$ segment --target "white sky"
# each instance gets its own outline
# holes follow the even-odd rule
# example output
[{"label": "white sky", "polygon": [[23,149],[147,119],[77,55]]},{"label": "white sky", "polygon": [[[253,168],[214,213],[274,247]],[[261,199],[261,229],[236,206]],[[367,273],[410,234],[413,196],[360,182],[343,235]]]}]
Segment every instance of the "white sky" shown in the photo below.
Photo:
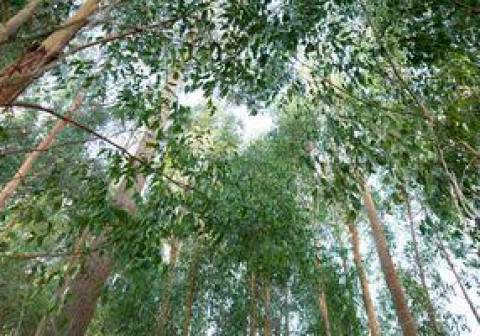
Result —
[{"label": "white sky", "polygon": [[[273,120],[271,116],[267,114],[259,114],[255,116],[250,115],[249,111],[245,105],[237,106],[229,105],[225,108],[243,123],[243,138],[245,142],[251,141],[269,132],[273,126]],[[182,93],[179,96],[179,102],[184,105],[192,107],[204,103],[205,101],[202,91],[198,90],[188,94]]]}]

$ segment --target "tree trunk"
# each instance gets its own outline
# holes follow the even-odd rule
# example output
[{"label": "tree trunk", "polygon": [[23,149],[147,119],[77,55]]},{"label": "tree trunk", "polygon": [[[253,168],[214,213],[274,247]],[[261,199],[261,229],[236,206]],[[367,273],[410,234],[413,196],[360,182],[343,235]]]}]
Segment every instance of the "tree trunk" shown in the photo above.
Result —
[{"label": "tree trunk", "polygon": [[263,297],[265,314],[264,329],[264,335],[267,336],[271,336],[272,334],[271,320],[270,311],[270,289],[268,285],[269,284],[263,283]]},{"label": "tree trunk", "polygon": [[288,285],[287,283],[286,290],[286,291],[284,299],[284,306],[285,312],[284,310],[285,326],[285,336],[289,336],[290,335],[289,318],[290,309],[289,304],[289,290]]},{"label": "tree trunk", "polygon": [[[94,240],[91,246],[93,251],[82,268],[77,275],[69,285],[69,293],[66,301],[61,310],[60,316],[55,321],[55,326],[60,335],[81,336],[85,335],[89,324],[94,314],[97,300],[100,295],[103,285],[107,279],[113,266],[111,259],[99,250],[100,245],[105,242],[106,237],[103,235]],[[50,329],[47,333],[49,335],[53,334]]]},{"label": "tree trunk", "polygon": [[197,245],[199,243],[194,243],[193,251],[192,252],[191,263],[189,271],[189,286],[188,293],[186,299],[185,319],[183,329],[183,336],[188,336],[190,332],[190,328],[193,312],[193,304],[194,300],[197,290],[197,283],[198,263],[199,253]]},{"label": "tree trunk", "polygon": [[380,262],[386,281],[388,287],[391,294],[396,312],[402,331],[405,336],[417,336],[417,330],[416,323],[407,304],[407,300],[402,286],[396,274],[392,258],[389,251],[386,238],[377,213],[372,196],[366,183],[362,180],[362,194],[370,223],[372,234],[376,247]]},{"label": "tree trunk", "polygon": [[429,289],[427,285],[426,276],[419,248],[415,231],[415,226],[411,209],[411,205],[409,196],[407,192],[405,191],[406,198],[407,212],[410,229],[411,237],[413,246],[414,256],[421,282],[425,292],[426,297],[427,313],[429,317],[430,324],[432,331],[432,335],[442,335],[441,328],[438,322],[436,310],[434,306],[429,293]]},{"label": "tree trunk", "polygon": [[[320,314],[324,323],[325,333],[326,336],[330,336],[332,335],[331,331],[331,327],[329,318],[328,307],[326,299],[326,296],[323,290],[320,288],[318,296],[318,302]],[[319,258],[315,255],[314,264],[316,269],[319,270],[321,269],[321,266]]]},{"label": "tree trunk", "polygon": [[[29,172],[32,166],[38,157],[51,146],[54,141],[56,136],[64,129],[68,122],[62,119],[57,121],[53,128],[33,151],[27,155],[25,160],[15,175],[4,187],[0,193],[0,210],[2,210],[11,196],[12,196],[20,184],[25,178]],[[83,98],[82,94],[78,94],[74,100],[73,104],[65,114],[66,117],[70,115],[79,108],[82,102]]]},{"label": "tree trunk", "polygon": [[[78,288],[78,290],[70,292],[68,303],[60,312],[58,320],[63,321],[72,321],[66,324],[72,327],[67,334],[70,335],[84,335],[95,310],[97,300],[100,294],[100,290],[108,277],[105,273],[113,269],[114,264],[114,260],[106,254],[100,255],[99,252],[94,252],[91,258],[85,260],[85,265],[72,281],[71,287]],[[134,189],[127,189],[127,181],[124,177],[118,187],[113,197],[119,206],[126,210],[130,215],[134,215],[136,211],[136,206],[133,198],[134,192],[140,192],[143,188],[146,180],[145,176],[138,174],[135,181]],[[174,98],[174,94],[180,80],[178,72],[174,72],[168,79],[162,92],[163,101],[159,109],[159,119],[162,125],[165,125],[169,115],[169,106]],[[142,158],[150,161],[153,151],[148,145],[153,137],[149,129],[144,130],[134,155]],[[93,241],[97,246],[106,240],[107,230]],[[88,319],[82,317],[87,309],[92,313],[87,315]],[[74,323],[77,319],[82,322],[82,327],[78,326]],[[79,333],[75,334],[77,328]]]},{"label": "tree trunk", "polygon": [[378,323],[374,305],[369,288],[368,280],[363,264],[361,257],[360,249],[360,245],[359,234],[356,226],[353,222],[348,225],[353,248],[354,261],[357,268],[358,275],[362,291],[362,295],[368,320],[371,333],[372,336],[380,336],[381,334],[380,328]]},{"label": "tree trunk", "polygon": [[64,27],[59,29],[53,33],[37,47],[28,51],[15,62],[9,66],[0,73],[0,106],[9,105],[17,98],[30,83],[44,71],[46,66],[53,62],[58,56],[62,50],[85,24],[88,18],[97,10],[100,0],[86,0],[74,15],[65,22]]},{"label": "tree trunk", "polygon": [[168,330],[169,326],[171,311],[171,292],[173,285],[174,276],[174,272],[177,261],[180,246],[178,241],[176,239],[172,239],[170,243],[169,263],[165,278],[163,283],[162,290],[162,296],[160,314],[160,318],[157,331],[158,335],[162,336],[166,335],[166,336],[170,335]]},{"label": "tree trunk", "polygon": [[250,325],[249,332],[250,336],[256,336],[257,334],[257,319],[256,298],[256,278],[254,273],[252,273],[250,281],[250,293],[251,297],[250,300],[250,321],[249,319]]},{"label": "tree trunk", "polygon": [[7,40],[16,33],[20,26],[30,19],[31,17],[43,0],[29,0],[25,7],[22,9],[14,16],[3,25],[0,24],[0,45]]},{"label": "tree trunk", "polygon": [[474,304],[461,281],[461,279],[450,257],[450,256],[442,242],[438,239],[437,240],[437,245],[440,250],[443,254],[451,270],[454,275],[456,282],[459,286],[463,295],[467,302],[470,308],[478,323],[480,324],[480,316]]}]

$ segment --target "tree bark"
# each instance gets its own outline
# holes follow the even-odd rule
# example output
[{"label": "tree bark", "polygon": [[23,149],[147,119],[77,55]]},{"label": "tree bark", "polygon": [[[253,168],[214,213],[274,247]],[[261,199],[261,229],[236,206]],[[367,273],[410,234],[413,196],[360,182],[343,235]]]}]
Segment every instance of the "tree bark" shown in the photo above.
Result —
[{"label": "tree bark", "polygon": [[[86,332],[89,324],[94,314],[97,300],[100,295],[104,283],[107,279],[113,266],[110,258],[99,250],[99,246],[106,241],[106,235],[101,235],[95,239],[91,246],[93,251],[82,268],[73,280],[69,285],[69,291],[67,299],[61,310],[61,314],[55,320],[55,328],[60,335],[83,336]],[[47,335],[52,335],[50,327],[47,331]]]},{"label": "tree bark", "polygon": [[[319,309],[324,325],[325,330],[325,334],[326,336],[330,336],[332,335],[331,330],[331,326],[329,318],[328,306],[327,303],[326,296],[323,290],[320,287],[318,297],[317,296],[318,301]],[[316,269],[319,270],[321,269],[321,266],[319,258],[315,255],[314,264]]]},{"label": "tree bark", "polygon": [[190,332],[190,327],[193,314],[193,305],[195,296],[197,292],[197,285],[198,263],[198,257],[199,259],[198,253],[199,253],[197,245],[199,243],[194,243],[192,254],[190,267],[189,272],[189,284],[188,293],[186,298],[185,319],[183,329],[183,336],[188,336]]},{"label": "tree bark", "polygon": [[354,223],[350,223],[348,226],[352,243],[353,250],[354,260],[356,266],[361,287],[362,291],[362,295],[368,320],[371,333],[372,336],[380,336],[381,334],[380,328],[378,323],[374,305],[371,295],[368,281],[365,269],[364,269],[360,251],[360,243],[359,234],[356,226]]},{"label": "tree bark", "polygon": [[368,186],[365,181],[362,180],[362,195],[369,220],[373,238],[376,246],[377,252],[387,285],[391,294],[398,319],[402,330],[405,336],[417,336],[417,330],[416,323],[407,304],[407,300],[402,286],[397,276],[392,258],[388,247],[386,238],[377,213],[373,199]]},{"label": "tree bark", "polygon": [[10,105],[36,77],[43,73],[46,66],[53,62],[58,56],[62,50],[86,23],[88,18],[97,10],[100,0],[86,0],[76,13],[65,22],[64,26],[53,33],[37,47],[28,51],[15,62],[9,66],[0,73],[0,105]]},{"label": "tree bark", "polygon": [[173,286],[174,274],[175,267],[177,262],[178,255],[180,247],[179,243],[176,239],[172,239],[170,242],[169,264],[163,284],[162,289],[162,297],[160,311],[160,317],[159,322],[157,328],[157,335],[162,336],[166,336],[170,335],[168,330],[169,326],[171,311],[171,290]]},{"label": "tree bark", "polygon": [[480,316],[474,304],[464,286],[461,281],[461,279],[450,257],[450,256],[442,242],[438,239],[437,241],[437,245],[439,249],[443,254],[451,270],[454,275],[455,279],[459,286],[463,295],[469,306],[479,325],[480,323]]},{"label": "tree bark", "polygon": [[43,0],[29,0],[25,7],[19,11],[16,15],[11,18],[2,25],[0,23],[0,45],[6,41],[10,38],[16,33],[20,26],[24,24],[25,22],[29,20]]},{"label": "tree bark", "polygon": [[[20,184],[25,178],[29,172],[32,166],[40,155],[51,146],[54,141],[56,136],[64,129],[68,122],[64,120],[58,120],[52,129],[34,150],[27,155],[25,160],[15,175],[4,187],[0,193],[0,211],[4,208],[7,202],[16,190]],[[76,96],[73,103],[69,109],[64,115],[68,117],[80,107],[84,96],[81,93]]]},{"label": "tree bark", "polygon": [[406,199],[407,213],[410,229],[411,237],[413,246],[414,256],[421,282],[425,292],[426,297],[427,313],[429,317],[430,324],[432,331],[432,335],[442,335],[441,328],[439,325],[437,317],[437,313],[430,296],[429,289],[427,285],[426,276],[419,248],[415,231],[415,226],[412,213],[410,199],[408,194],[405,190]]}]

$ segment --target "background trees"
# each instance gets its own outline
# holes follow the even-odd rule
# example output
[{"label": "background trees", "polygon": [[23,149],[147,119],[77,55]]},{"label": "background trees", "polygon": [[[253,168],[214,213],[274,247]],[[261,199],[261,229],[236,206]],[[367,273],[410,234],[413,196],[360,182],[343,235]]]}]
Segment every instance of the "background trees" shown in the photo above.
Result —
[{"label": "background trees", "polygon": [[[69,334],[74,335],[348,335],[460,335],[478,333],[479,162],[478,63],[478,5],[470,1],[210,1],[168,2],[146,0],[118,1],[6,1],[2,2],[0,97],[0,184],[2,188],[0,227],[0,331],[7,335]],[[240,106],[270,116],[275,123],[270,131],[248,142],[242,135],[241,120],[231,111]],[[30,167],[15,174],[27,159]],[[188,94],[198,97],[193,105]]]}]

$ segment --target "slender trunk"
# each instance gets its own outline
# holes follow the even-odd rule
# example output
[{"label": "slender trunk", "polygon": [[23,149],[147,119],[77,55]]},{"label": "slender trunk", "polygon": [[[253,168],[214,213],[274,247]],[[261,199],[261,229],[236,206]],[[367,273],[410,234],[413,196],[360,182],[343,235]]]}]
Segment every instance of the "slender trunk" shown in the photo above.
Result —
[{"label": "slender trunk", "polygon": [[15,62],[9,66],[0,73],[0,106],[9,105],[16,99],[31,82],[43,72],[46,66],[53,62],[58,56],[62,50],[85,24],[88,18],[97,10],[100,0],[86,0],[74,15],[66,21],[65,26],[54,32],[37,47],[28,51]]},{"label": "slender trunk", "polygon": [[421,282],[426,296],[426,300],[427,312],[429,319],[433,335],[441,335],[441,329],[438,323],[437,314],[429,293],[429,289],[427,285],[426,276],[419,248],[415,231],[415,226],[412,213],[410,200],[409,195],[405,192],[406,197],[407,211],[410,229],[411,237],[413,245],[414,256]]},{"label": "slender trunk", "polygon": [[264,329],[264,335],[267,336],[271,336],[272,334],[271,320],[270,311],[270,289],[268,284],[267,283],[263,283],[263,297],[265,314]]},{"label": "slender trunk", "polygon": [[250,281],[250,290],[251,296],[250,301],[250,328],[249,333],[250,331],[250,336],[256,336],[257,334],[257,319],[256,298],[256,278],[254,273],[252,273]]},{"label": "slender trunk", "polygon": [[284,299],[284,306],[285,312],[284,310],[285,326],[285,336],[289,336],[290,335],[289,318],[290,309],[289,304],[289,290],[288,285],[287,283],[286,291]]},{"label": "slender trunk", "polygon": [[345,254],[346,249],[345,246],[344,242],[342,238],[341,232],[335,228],[333,229],[335,237],[337,240],[341,249],[340,256],[342,260],[342,266],[346,277],[348,274],[348,266]]},{"label": "slender trunk", "polygon": [[43,0],[29,0],[25,7],[22,9],[14,16],[8,21],[4,21],[4,25],[0,25],[0,44],[6,41],[16,33],[20,26],[30,19],[36,10]]},{"label": "slender trunk", "polygon": [[197,243],[193,243],[195,244],[193,248],[190,267],[189,272],[189,286],[188,293],[186,298],[185,319],[183,329],[183,336],[188,336],[190,332],[190,328],[193,312],[193,304],[194,300],[197,290],[197,280],[199,251],[198,250],[199,247],[196,246]]},{"label": "slender trunk", "polygon": [[398,319],[404,335],[409,336],[417,336],[417,330],[416,323],[407,304],[407,300],[402,286],[397,276],[392,258],[388,248],[387,241],[376,210],[372,196],[366,183],[362,180],[362,194],[370,223],[372,234],[376,247],[380,262],[386,281],[388,287],[391,294]]},{"label": "slender trunk", "polygon": [[9,16],[9,0],[2,0],[2,23],[5,25],[7,23]]},{"label": "slender trunk", "polygon": [[175,267],[176,265],[180,247],[179,242],[175,239],[171,239],[170,245],[169,262],[162,288],[162,296],[160,312],[160,316],[159,323],[157,327],[157,335],[162,336],[171,334],[169,331],[170,324],[171,306],[171,291],[173,286],[173,282],[175,273]]},{"label": "slender trunk", "polygon": [[[51,146],[54,141],[56,136],[64,129],[67,123],[64,119],[58,120],[52,129],[33,151],[28,154],[25,160],[15,175],[4,187],[0,193],[0,210],[2,210],[11,196],[12,196],[20,184],[25,178],[29,172],[32,166],[40,155]],[[67,117],[79,108],[82,102],[83,97],[82,94],[78,94],[70,108],[65,114]]]},{"label": "slender trunk", "polygon": [[449,254],[446,249],[441,240],[437,239],[437,245],[439,249],[443,254],[451,270],[454,275],[455,279],[459,286],[463,295],[469,306],[478,323],[480,324],[480,316],[473,302],[468,294],[454,265],[451,259]]},{"label": "slender trunk", "polygon": [[[318,296],[318,301],[319,309],[322,319],[324,323],[325,333],[326,336],[330,336],[332,335],[331,331],[331,327],[329,318],[328,307],[327,303],[326,296],[323,290],[320,288]],[[315,265],[315,269],[320,270],[321,266],[319,258],[316,255],[314,261]]]},{"label": "slender trunk", "polygon": [[369,288],[367,276],[362,262],[360,250],[360,243],[359,234],[356,226],[354,223],[350,223],[348,226],[352,243],[353,249],[354,260],[357,270],[361,286],[363,299],[366,311],[370,329],[372,336],[380,336],[381,334],[380,328],[378,323],[374,305]]}]

